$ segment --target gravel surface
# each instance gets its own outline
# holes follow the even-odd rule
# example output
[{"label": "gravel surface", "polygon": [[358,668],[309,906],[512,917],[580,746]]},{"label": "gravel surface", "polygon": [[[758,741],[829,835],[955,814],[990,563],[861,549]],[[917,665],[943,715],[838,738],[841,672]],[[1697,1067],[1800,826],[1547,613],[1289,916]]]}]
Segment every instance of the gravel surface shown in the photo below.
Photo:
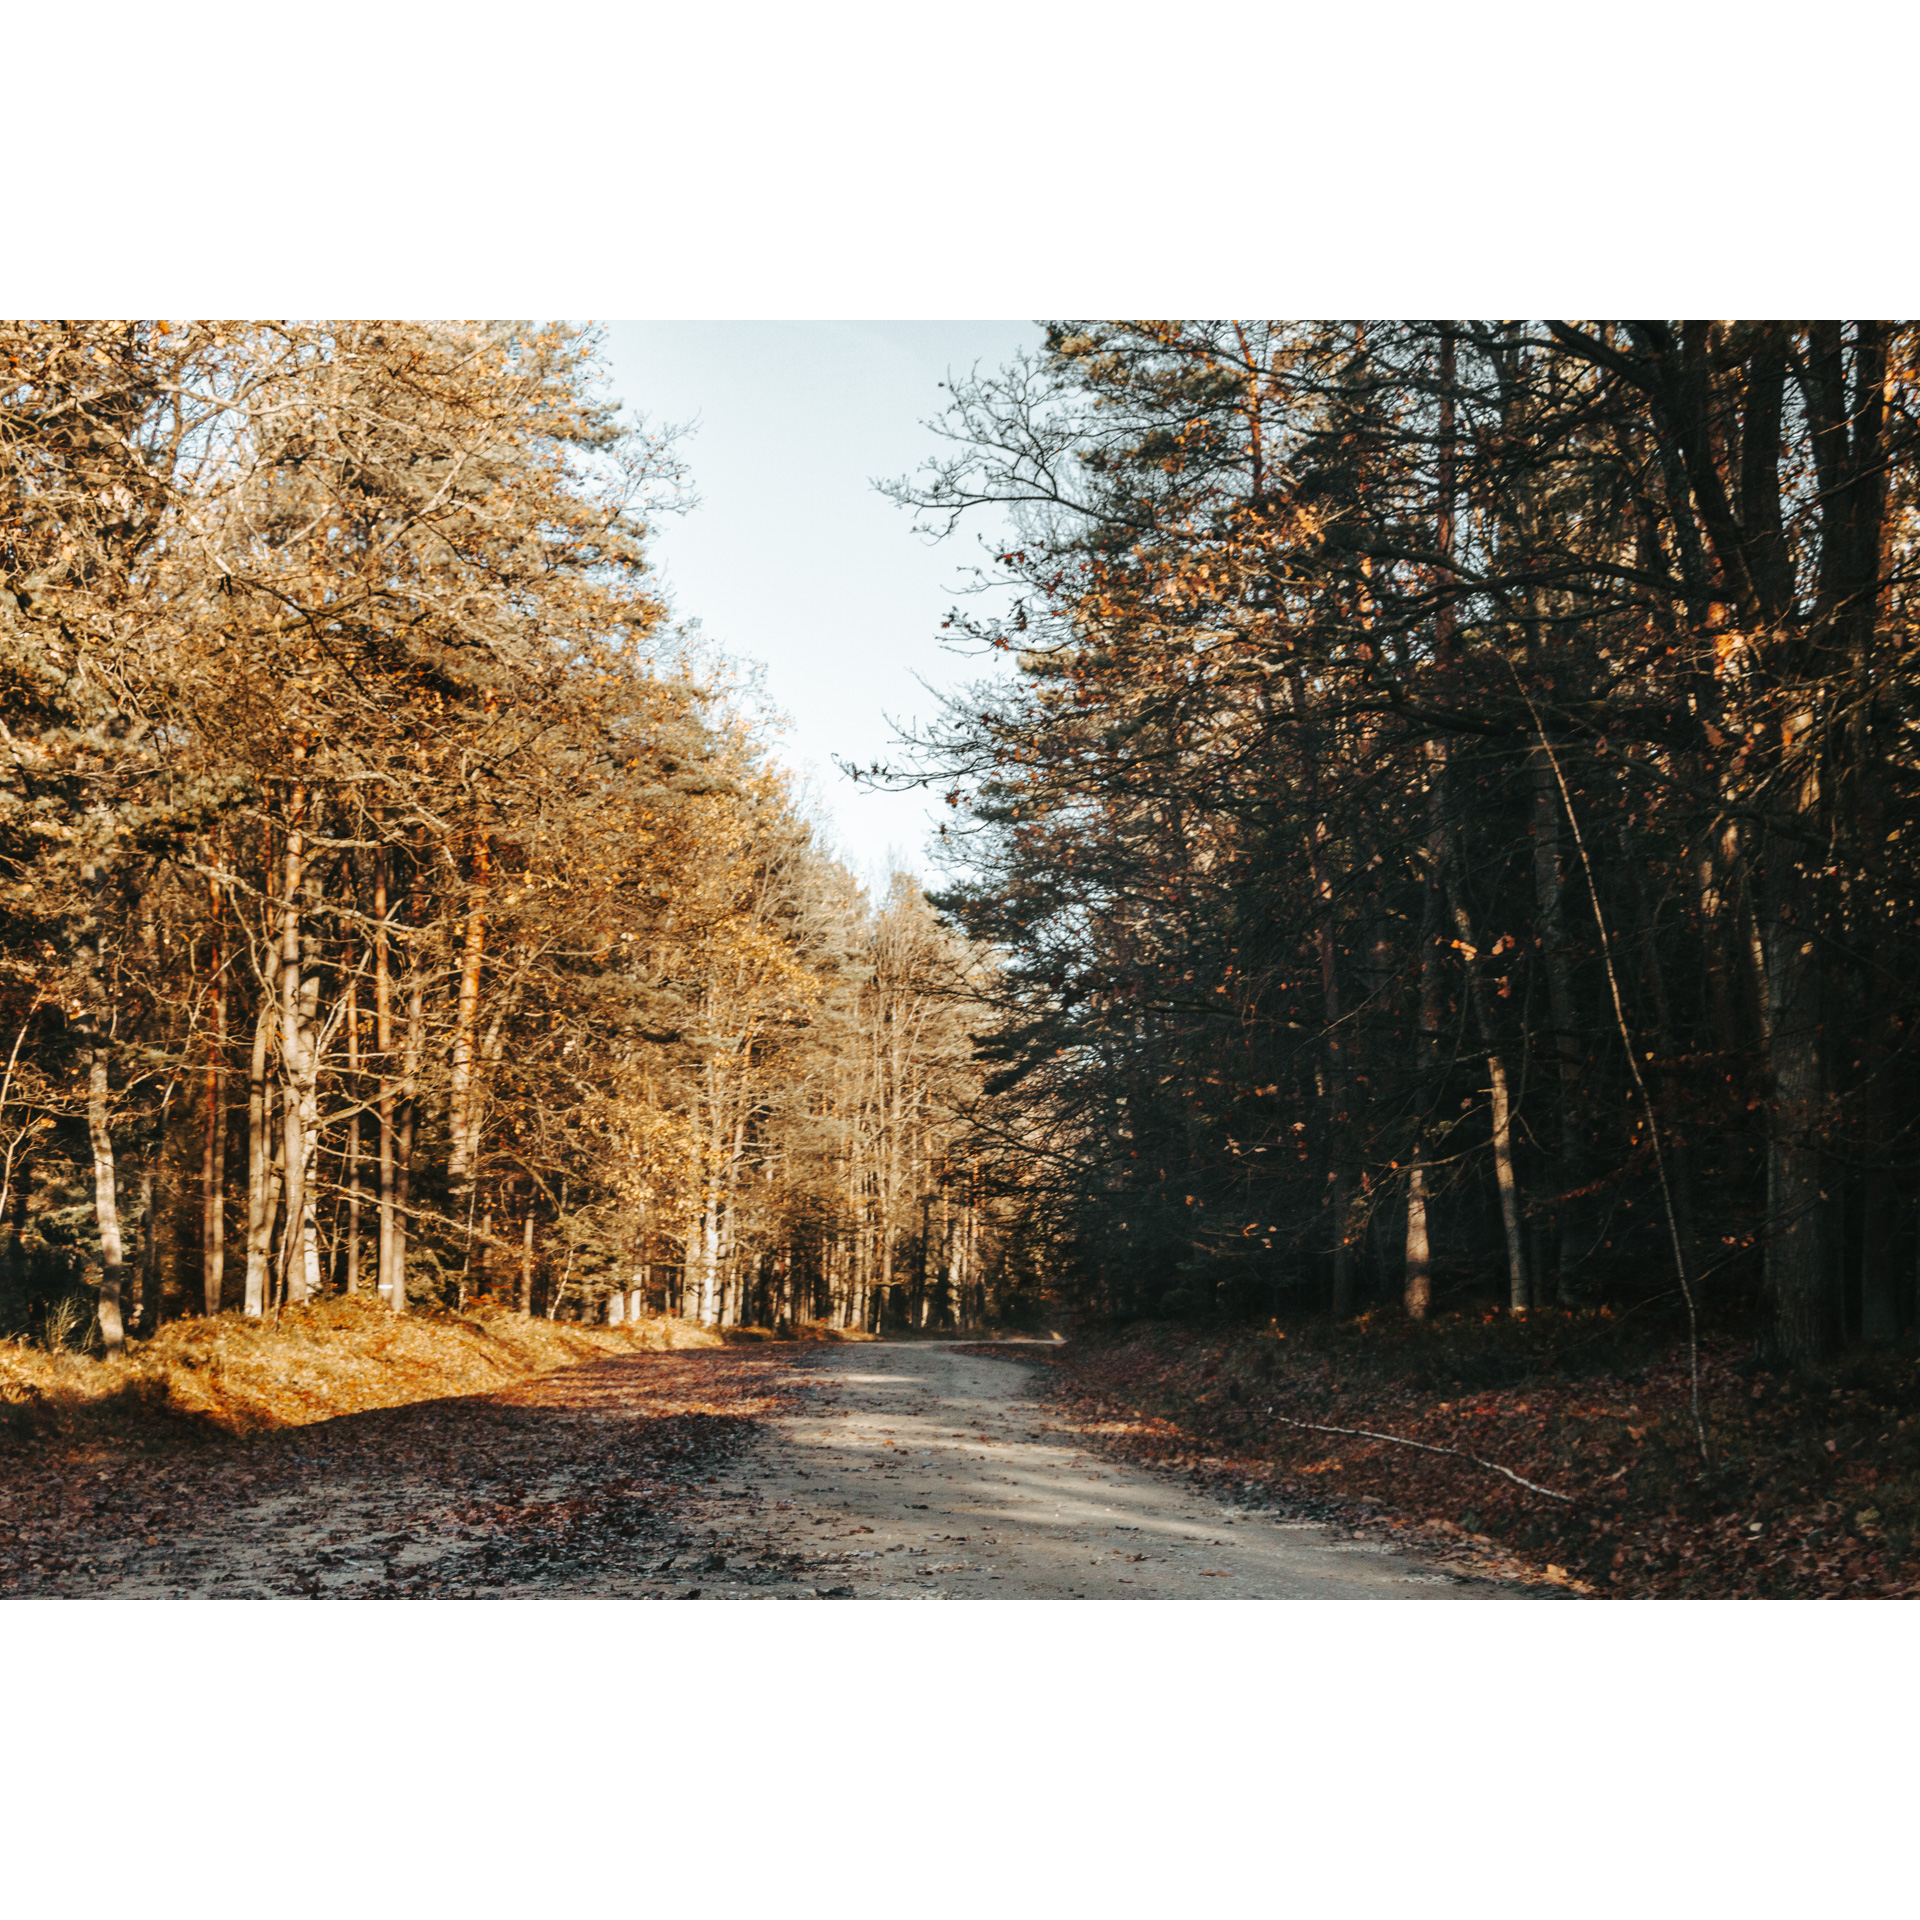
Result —
[{"label": "gravel surface", "polygon": [[91,1450],[6,1462],[0,1473],[0,1593],[18,1597],[425,1598],[1524,1598],[1526,1590],[1475,1580],[1313,1522],[1235,1506],[1161,1474],[1103,1459],[1039,1399],[1034,1368],[931,1342],[631,1354],[561,1370],[497,1393],[441,1399],[150,1457]]},{"label": "gravel surface", "polygon": [[1328,1527],[1222,1503],[1161,1475],[1103,1460],[1039,1401],[1032,1368],[936,1343],[883,1343],[828,1349],[814,1363],[813,1388],[800,1407],[774,1416],[765,1440],[730,1463],[720,1484],[771,1556],[809,1566],[816,1595],[847,1598],[1200,1599],[1528,1597],[1523,1590],[1470,1579],[1372,1542],[1341,1539]]}]

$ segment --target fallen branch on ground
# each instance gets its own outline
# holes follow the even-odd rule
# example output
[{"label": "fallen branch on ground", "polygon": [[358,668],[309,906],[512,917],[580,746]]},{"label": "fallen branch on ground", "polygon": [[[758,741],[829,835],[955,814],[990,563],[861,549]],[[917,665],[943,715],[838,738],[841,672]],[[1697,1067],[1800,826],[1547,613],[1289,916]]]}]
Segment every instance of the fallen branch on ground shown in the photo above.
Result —
[{"label": "fallen branch on ground", "polygon": [[1496,1463],[1484,1460],[1461,1449],[1437,1445],[1366,1430],[1350,1429],[1302,1421],[1279,1414],[1270,1406],[1267,1410],[1270,1417],[1297,1428],[1352,1437],[1363,1437],[1416,1449],[1463,1458],[1484,1469],[1500,1474],[1524,1488],[1550,1498],[1573,1504],[1573,1496],[1537,1484]]}]

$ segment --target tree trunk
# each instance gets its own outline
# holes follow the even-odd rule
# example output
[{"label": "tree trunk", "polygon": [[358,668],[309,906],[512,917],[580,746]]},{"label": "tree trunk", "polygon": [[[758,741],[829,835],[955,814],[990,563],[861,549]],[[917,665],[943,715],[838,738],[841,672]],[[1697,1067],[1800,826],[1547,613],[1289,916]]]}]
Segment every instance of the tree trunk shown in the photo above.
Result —
[{"label": "tree trunk", "polygon": [[[1529,751],[1532,798],[1533,867],[1536,921],[1548,987],[1557,1096],[1556,1137],[1559,1163],[1556,1179],[1564,1194],[1581,1185],[1583,1160],[1580,1138],[1580,1052],[1575,1027],[1573,982],[1565,925],[1558,786],[1544,741],[1537,740]],[[1577,1294],[1580,1239],[1574,1205],[1564,1199],[1558,1209],[1557,1297],[1562,1308],[1573,1305]]]},{"label": "tree trunk", "polygon": [[1823,1118],[1826,1066],[1819,1022],[1819,986],[1810,927],[1782,910],[1763,930],[1772,1039],[1771,1056],[1772,1108],[1768,1155],[1766,1284],[1774,1315],[1774,1333],[1782,1358],[1806,1366],[1831,1356],[1839,1341],[1837,1272],[1830,1255],[1824,1170],[1817,1148]]},{"label": "tree trunk", "polygon": [[142,1236],[139,1331],[143,1337],[150,1337],[160,1329],[161,1316],[157,1191],[163,1188],[171,1102],[175,1083],[170,1080],[163,1092],[154,1152],[142,1170],[141,1185]]},{"label": "tree trunk", "polygon": [[1731,1058],[1740,1048],[1740,1027],[1728,961],[1736,939],[1735,885],[1738,871],[1738,824],[1729,820],[1716,838],[1703,841],[1696,855],[1695,870],[1700,908],[1708,1007],[1715,1047]]},{"label": "tree trunk", "polygon": [[1431,1252],[1429,1239],[1427,1177],[1420,1144],[1416,1144],[1408,1171],[1407,1225],[1405,1243],[1405,1305],[1408,1317],[1419,1322],[1427,1317],[1431,1306]]},{"label": "tree trunk", "polygon": [[394,1215],[391,1236],[392,1258],[390,1309],[398,1314],[407,1312],[407,1272],[411,1178],[419,1105],[419,1088],[425,1049],[424,985],[417,965],[409,970],[402,1094],[394,1152]]},{"label": "tree trunk", "polygon": [[743,1157],[746,1118],[744,1100],[737,1112],[729,1154],[722,1221],[724,1240],[724,1263],[721,1270],[727,1279],[718,1325],[739,1325],[747,1323],[746,1298],[741,1273],[738,1234],[738,1183]]},{"label": "tree trunk", "polygon": [[1508,1260],[1510,1310],[1523,1313],[1530,1303],[1523,1240],[1512,1157],[1511,1118],[1504,1062],[1495,1042],[1495,1027],[1479,965],[1479,955],[1473,925],[1461,892],[1453,863],[1447,869],[1447,889],[1452,918],[1462,953],[1469,997],[1487,1056],[1490,1079],[1492,1139],[1496,1180]]},{"label": "tree trunk", "polygon": [[[1437,1098],[1441,982],[1442,873],[1448,863],[1446,748],[1441,740],[1427,740],[1423,749],[1427,770],[1429,816],[1420,951],[1420,995],[1416,1074],[1431,1084],[1416,1089],[1416,1115],[1407,1182],[1404,1300],[1409,1319],[1423,1322],[1431,1308],[1431,1258],[1425,1140]],[[1445,564],[1435,577],[1434,654],[1442,672],[1453,646],[1456,628],[1454,578],[1451,569],[1455,528],[1457,338],[1451,326],[1443,329],[1439,345],[1435,545]]]},{"label": "tree trunk", "polygon": [[[408,1311],[408,1250],[410,1231],[411,1174],[419,1116],[421,1082],[426,1048],[425,985],[418,949],[409,951],[406,973],[407,1005],[394,1154],[394,1200],[391,1239],[392,1260],[390,1309],[398,1314]],[[423,860],[416,844],[412,887],[409,892],[410,924],[417,929],[422,924],[424,907],[420,878]]]},{"label": "tree trunk", "polygon": [[321,1256],[317,1214],[309,1180],[303,1215],[300,1250],[301,1288],[295,1303],[308,1301],[320,1297],[324,1290],[324,1269]]},{"label": "tree trunk", "polygon": [[92,1051],[89,1075],[88,1118],[93,1164],[96,1221],[101,1244],[103,1268],[98,1290],[97,1316],[102,1338],[109,1354],[124,1350],[122,1299],[124,1253],[116,1195],[114,1153],[108,1121],[108,1049],[97,1045]]},{"label": "tree trunk", "polygon": [[347,1226],[342,1284],[344,1292],[351,1295],[359,1291],[362,1193],[361,1176],[362,1115],[357,1106],[363,1095],[360,1068],[358,982],[357,974],[348,976],[346,1020],[350,1097],[357,1107],[350,1117],[346,1158],[347,1198]]},{"label": "tree trunk", "polygon": [[1322,986],[1330,1153],[1333,1175],[1330,1198],[1333,1220],[1331,1307],[1335,1319],[1349,1318],[1354,1310],[1351,1217],[1357,1184],[1350,1119],[1345,1037],[1341,1025],[1341,1001],[1337,974],[1332,882],[1323,862],[1324,822],[1316,818],[1311,829],[1311,868],[1320,911],[1316,934]]},{"label": "tree trunk", "polygon": [[395,1081],[390,940],[389,853],[384,845],[377,850],[374,860],[374,927],[375,1048],[379,1064],[377,1102],[379,1200],[377,1238],[377,1292],[392,1311],[404,1311],[404,1284],[395,1286],[397,1259]]},{"label": "tree trunk", "polygon": [[[303,980],[303,932],[299,897],[305,883],[307,788],[297,781],[290,797],[285,849],[279,959],[282,1072],[286,1090],[282,1103],[283,1144],[286,1185],[286,1227],[281,1260],[283,1294],[290,1303],[303,1303],[311,1290],[306,1252],[309,1178],[317,1113],[317,1062],[314,1057],[314,1019],[319,983],[318,974]],[[292,754],[297,767],[305,758],[305,746],[297,743]]]},{"label": "tree trunk", "polygon": [[[1793,1365],[1811,1365],[1830,1356],[1838,1345],[1841,1318],[1837,1263],[1831,1258],[1823,1147],[1827,1080],[1812,882],[1801,870],[1802,849],[1777,835],[1768,848],[1768,912],[1761,933],[1767,1004],[1771,1095],[1765,1272],[1779,1354]],[[1799,818],[1812,824],[1817,800],[1812,715],[1802,712],[1788,725],[1789,753],[1802,756],[1797,791]]]},{"label": "tree trunk", "polygon": [[137,1331],[145,1338],[158,1329],[159,1322],[157,1295],[157,1260],[155,1176],[153,1167],[150,1163],[142,1168],[139,1186],[139,1202],[141,1245]]},{"label": "tree trunk", "polygon": [[248,1214],[244,1311],[249,1318],[260,1318],[265,1310],[269,1252],[276,1202],[271,1191],[272,1163],[269,1135],[271,1097],[266,1067],[275,1005],[270,995],[263,993],[256,1022],[249,1068],[248,1127],[249,1131]]},{"label": "tree trunk", "polygon": [[1442,875],[1449,858],[1446,818],[1446,755],[1443,743],[1429,740],[1424,748],[1428,772],[1429,831],[1424,852],[1424,893],[1420,945],[1420,979],[1416,1065],[1416,1112],[1408,1173],[1404,1298],[1409,1319],[1425,1320],[1431,1308],[1431,1255],[1428,1182],[1425,1158],[1426,1136],[1439,1095],[1439,1037],[1442,997],[1441,966],[1444,888]]},{"label": "tree trunk", "polygon": [[202,1154],[202,1296],[204,1313],[217,1316],[223,1306],[225,1254],[224,1239],[224,1197],[227,1118],[226,1092],[227,995],[220,941],[220,896],[217,882],[212,889],[212,942],[208,1057],[205,1073],[205,1132]]},{"label": "tree trunk", "polygon": [[1511,1115],[1503,1060],[1497,1052],[1489,1052],[1488,1061],[1491,1083],[1492,1129],[1497,1184],[1508,1256],[1510,1311],[1523,1313],[1530,1305],[1527,1273],[1512,1156]]},{"label": "tree trunk", "polygon": [[[297,1125],[288,1129],[283,1151],[286,1165],[292,1166],[296,1135],[300,1152],[298,1212],[290,1192],[287,1213],[287,1237],[283,1247],[283,1296],[292,1304],[302,1303],[319,1293],[322,1281],[318,1264],[313,1181],[319,1146],[317,1064],[315,1039],[319,978],[316,973],[302,981],[296,1014],[301,1026],[304,1055],[299,1086],[286,1089],[285,1106],[297,1112]],[[296,1229],[296,1219],[305,1224]]]},{"label": "tree trunk", "polygon": [[719,1200],[715,1190],[710,1183],[704,1191],[701,1214],[697,1226],[698,1236],[699,1299],[698,1316],[701,1325],[711,1327],[719,1323],[720,1314],[719,1283]]},{"label": "tree trunk", "polygon": [[[1660,1088],[1665,1107],[1671,1115],[1681,1112],[1680,1091],[1671,1062],[1676,1052],[1675,1029],[1651,906],[1643,879],[1645,865],[1628,829],[1621,829],[1622,863],[1631,880],[1642,969],[1654,1010],[1654,1038]],[[1670,1196],[1686,1269],[1695,1275],[1701,1270],[1695,1220],[1692,1150],[1685,1126],[1675,1125],[1666,1128]]]},{"label": "tree trunk", "polygon": [[476,834],[472,883],[461,954],[450,1072],[449,1107],[449,1199],[456,1218],[470,1221],[479,1149],[476,1137],[478,1113],[478,1077],[475,1070],[475,1039],[483,964],[489,859],[484,837]]}]

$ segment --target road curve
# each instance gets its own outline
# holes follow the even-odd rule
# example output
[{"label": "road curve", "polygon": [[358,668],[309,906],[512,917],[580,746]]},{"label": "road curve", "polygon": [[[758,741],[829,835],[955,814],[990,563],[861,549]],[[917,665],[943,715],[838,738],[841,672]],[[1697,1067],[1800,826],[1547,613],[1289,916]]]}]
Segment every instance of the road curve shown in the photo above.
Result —
[{"label": "road curve", "polygon": [[0,1597],[842,1599],[1205,1599],[1533,1597],[1536,1590],[1473,1579],[1313,1523],[1240,1507],[1169,1476],[1101,1458],[1045,1401],[1038,1368],[935,1342],[627,1354],[538,1376],[499,1392],[414,1403],[134,1463],[64,1457],[33,1471],[16,1459],[11,1511],[0,1511]]},{"label": "road curve", "polygon": [[731,1462],[710,1490],[732,1507],[735,1534],[763,1534],[763,1560],[791,1568],[801,1591],[838,1598],[1193,1599],[1520,1598],[1527,1590],[1466,1578],[1377,1544],[1337,1539],[1327,1527],[1233,1506],[1157,1474],[1102,1459],[1047,1413],[1033,1368],[940,1343],[865,1343],[821,1352],[801,1411],[775,1417],[758,1445]]}]

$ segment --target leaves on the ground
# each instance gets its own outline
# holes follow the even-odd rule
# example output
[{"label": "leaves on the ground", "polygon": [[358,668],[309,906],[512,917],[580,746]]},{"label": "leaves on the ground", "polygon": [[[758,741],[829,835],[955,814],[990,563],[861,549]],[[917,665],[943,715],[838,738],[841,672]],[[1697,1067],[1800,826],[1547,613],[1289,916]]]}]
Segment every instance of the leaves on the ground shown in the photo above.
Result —
[{"label": "leaves on the ground", "polygon": [[[0,1461],[0,1594],[83,1595],[129,1590],[194,1594],[249,1591],[320,1597],[472,1597],[557,1591],[667,1592],[675,1560],[727,1567],[726,1517],[700,1482],[741,1449],[759,1419],[788,1402],[801,1384],[796,1350],[728,1349],[637,1354],[574,1366],[495,1393],[435,1399],[284,1430],[138,1454],[103,1445],[50,1444]],[[734,1569],[735,1580],[773,1581],[777,1569]]]},{"label": "leaves on the ground", "polygon": [[[1703,1354],[1703,1389],[1716,1470],[1702,1480],[1686,1418],[1685,1354],[1617,1348],[1570,1367],[1569,1345],[1587,1332],[1569,1327],[1291,1328],[1282,1359],[1270,1333],[1139,1328],[1029,1355],[1054,1369],[1053,1400],[1096,1446],[1118,1458],[1184,1471],[1203,1483],[1284,1502],[1298,1512],[1500,1574],[1594,1595],[1621,1597],[1920,1597],[1920,1376],[1908,1357],[1858,1356],[1825,1376],[1797,1376],[1758,1369],[1729,1346]],[[1576,1495],[1571,1507],[1539,1498],[1456,1457],[1299,1431],[1262,1416],[1267,1404],[1302,1417],[1371,1425],[1472,1452]],[[1465,1379],[1509,1373],[1505,1384],[1438,1387],[1448,1368]]]}]

